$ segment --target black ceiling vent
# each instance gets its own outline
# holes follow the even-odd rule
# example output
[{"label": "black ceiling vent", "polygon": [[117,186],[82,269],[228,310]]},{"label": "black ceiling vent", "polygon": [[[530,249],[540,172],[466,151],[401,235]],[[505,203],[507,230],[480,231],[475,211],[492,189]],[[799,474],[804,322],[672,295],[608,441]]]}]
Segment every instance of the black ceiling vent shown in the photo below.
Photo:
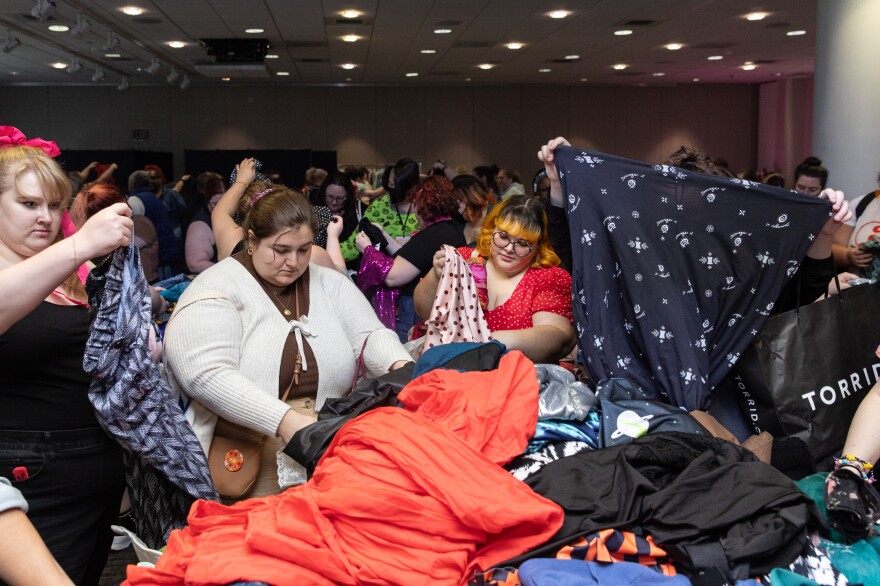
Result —
[{"label": "black ceiling vent", "polygon": [[157,18],[140,16],[142,17],[135,17],[130,19],[130,21],[139,24],[152,25],[157,24],[161,24],[164,20]]},{"label": "black ceiling vent", "polygon": [[200,43],[207,49],[207,55],[214,57],[215,63],[262,63],[268,51],[269,43],[266,39],[233,39],[201,39]]},{"label": "black ceiling vent", "polygon": [[641,19],[632,19],[621,23],[622,26],[643,27],[651,26],[657,24],[658,22],[657,20]]},{"label": "black ceiling vent", "polygon": [[453,47],[462,48],[488,48],[493,47],[494,43],[490,41],[476,40],[457,40],[453,45]]},{"label": "black ceiling vent", "polygon": [[285,47],[293,49],[310,49],[327,48],[328,46],[327,42],[323,41],[290,41],[285,43]]},{"label": "black ceiling vent", "polygon": [[715,41],[709,41],[689,46],[689,48],[694,49],[720,50],[724,49],[728,49],[738,44],[733,42]]},{"label": "black ceiling vent", "polygon": [[303,63],[324,63],[329,61],[327,59],[317,58],[302,58],[297,61]]}]

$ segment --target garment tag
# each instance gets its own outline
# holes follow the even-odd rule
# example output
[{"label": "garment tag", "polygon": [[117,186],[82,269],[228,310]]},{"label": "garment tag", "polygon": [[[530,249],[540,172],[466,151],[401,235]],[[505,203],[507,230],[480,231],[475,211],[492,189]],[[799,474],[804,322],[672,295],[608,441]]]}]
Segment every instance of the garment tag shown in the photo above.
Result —
[{"label": "garment tag", "polygon": [[19,482],[25,480],[29,479],[29,473],[26,467],[22,466],[17,467],[13,468],[12,472],[14,480]]}]

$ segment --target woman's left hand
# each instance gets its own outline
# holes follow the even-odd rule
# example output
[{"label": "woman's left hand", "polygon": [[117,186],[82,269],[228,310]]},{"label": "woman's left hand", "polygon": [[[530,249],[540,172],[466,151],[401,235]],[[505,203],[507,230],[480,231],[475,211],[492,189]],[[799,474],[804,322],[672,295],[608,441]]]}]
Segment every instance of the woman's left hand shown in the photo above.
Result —
[{"label": "woman's left hand", "polygon": [[343,221],[340,215],[333,215],[330,222],[326,228],[328,238],[332,237],[338,240],[340,236],[343,229]]},{"label": "woman's left hand", "polygon": [[822,233],[829,236],[833,235],[853,214],[846,199],[843,192],[828,188],[822,191],[819,197],[823,199],[827,199],[832,205],[833,216],[826,222],[822,229]]},{"label": "woman's left hand", "polygon": [[363,232],[359,232],[355,239],[355,245],[357,249],[360,253],[363,253],[364,249],[372,245],[371,241],[367,234]]}]

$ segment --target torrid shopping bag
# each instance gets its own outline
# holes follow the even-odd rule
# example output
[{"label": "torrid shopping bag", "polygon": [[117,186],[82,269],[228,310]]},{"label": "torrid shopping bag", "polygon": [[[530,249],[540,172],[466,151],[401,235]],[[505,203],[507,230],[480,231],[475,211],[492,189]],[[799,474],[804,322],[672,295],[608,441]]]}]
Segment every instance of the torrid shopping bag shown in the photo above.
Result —
[{"label": "torrid shopping bag", "polygon": [[834,296],[770,318],[738,361],[727,381],[735,385],[746,415],[756,432],[769,431],[774,437],[795,436],[806,442],[819,469],[829,469],[844,444],[850,423],[860,403],[880,376],[880,360],[876,354],[880,337],[880,285],[867,284],[845,290],[838,296]]}]

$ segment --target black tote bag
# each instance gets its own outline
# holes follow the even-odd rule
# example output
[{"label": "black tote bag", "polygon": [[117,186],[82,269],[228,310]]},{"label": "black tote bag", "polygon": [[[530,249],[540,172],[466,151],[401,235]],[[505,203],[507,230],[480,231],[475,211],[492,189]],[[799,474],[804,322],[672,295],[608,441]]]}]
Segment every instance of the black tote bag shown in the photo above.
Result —
[{"label": "black tote bag", "polygon": [[727,382],[735,385],[747,418],[757,433],[767,431],[775,437],[795,436],[806,442],[820,469],[828,469],[844,445],[850,423],[860,403],[880,376],[880,359],[876,353],[880,337],[880,285],[868,284],[845,290],[840,294],[769,318],[735,366]]}]

